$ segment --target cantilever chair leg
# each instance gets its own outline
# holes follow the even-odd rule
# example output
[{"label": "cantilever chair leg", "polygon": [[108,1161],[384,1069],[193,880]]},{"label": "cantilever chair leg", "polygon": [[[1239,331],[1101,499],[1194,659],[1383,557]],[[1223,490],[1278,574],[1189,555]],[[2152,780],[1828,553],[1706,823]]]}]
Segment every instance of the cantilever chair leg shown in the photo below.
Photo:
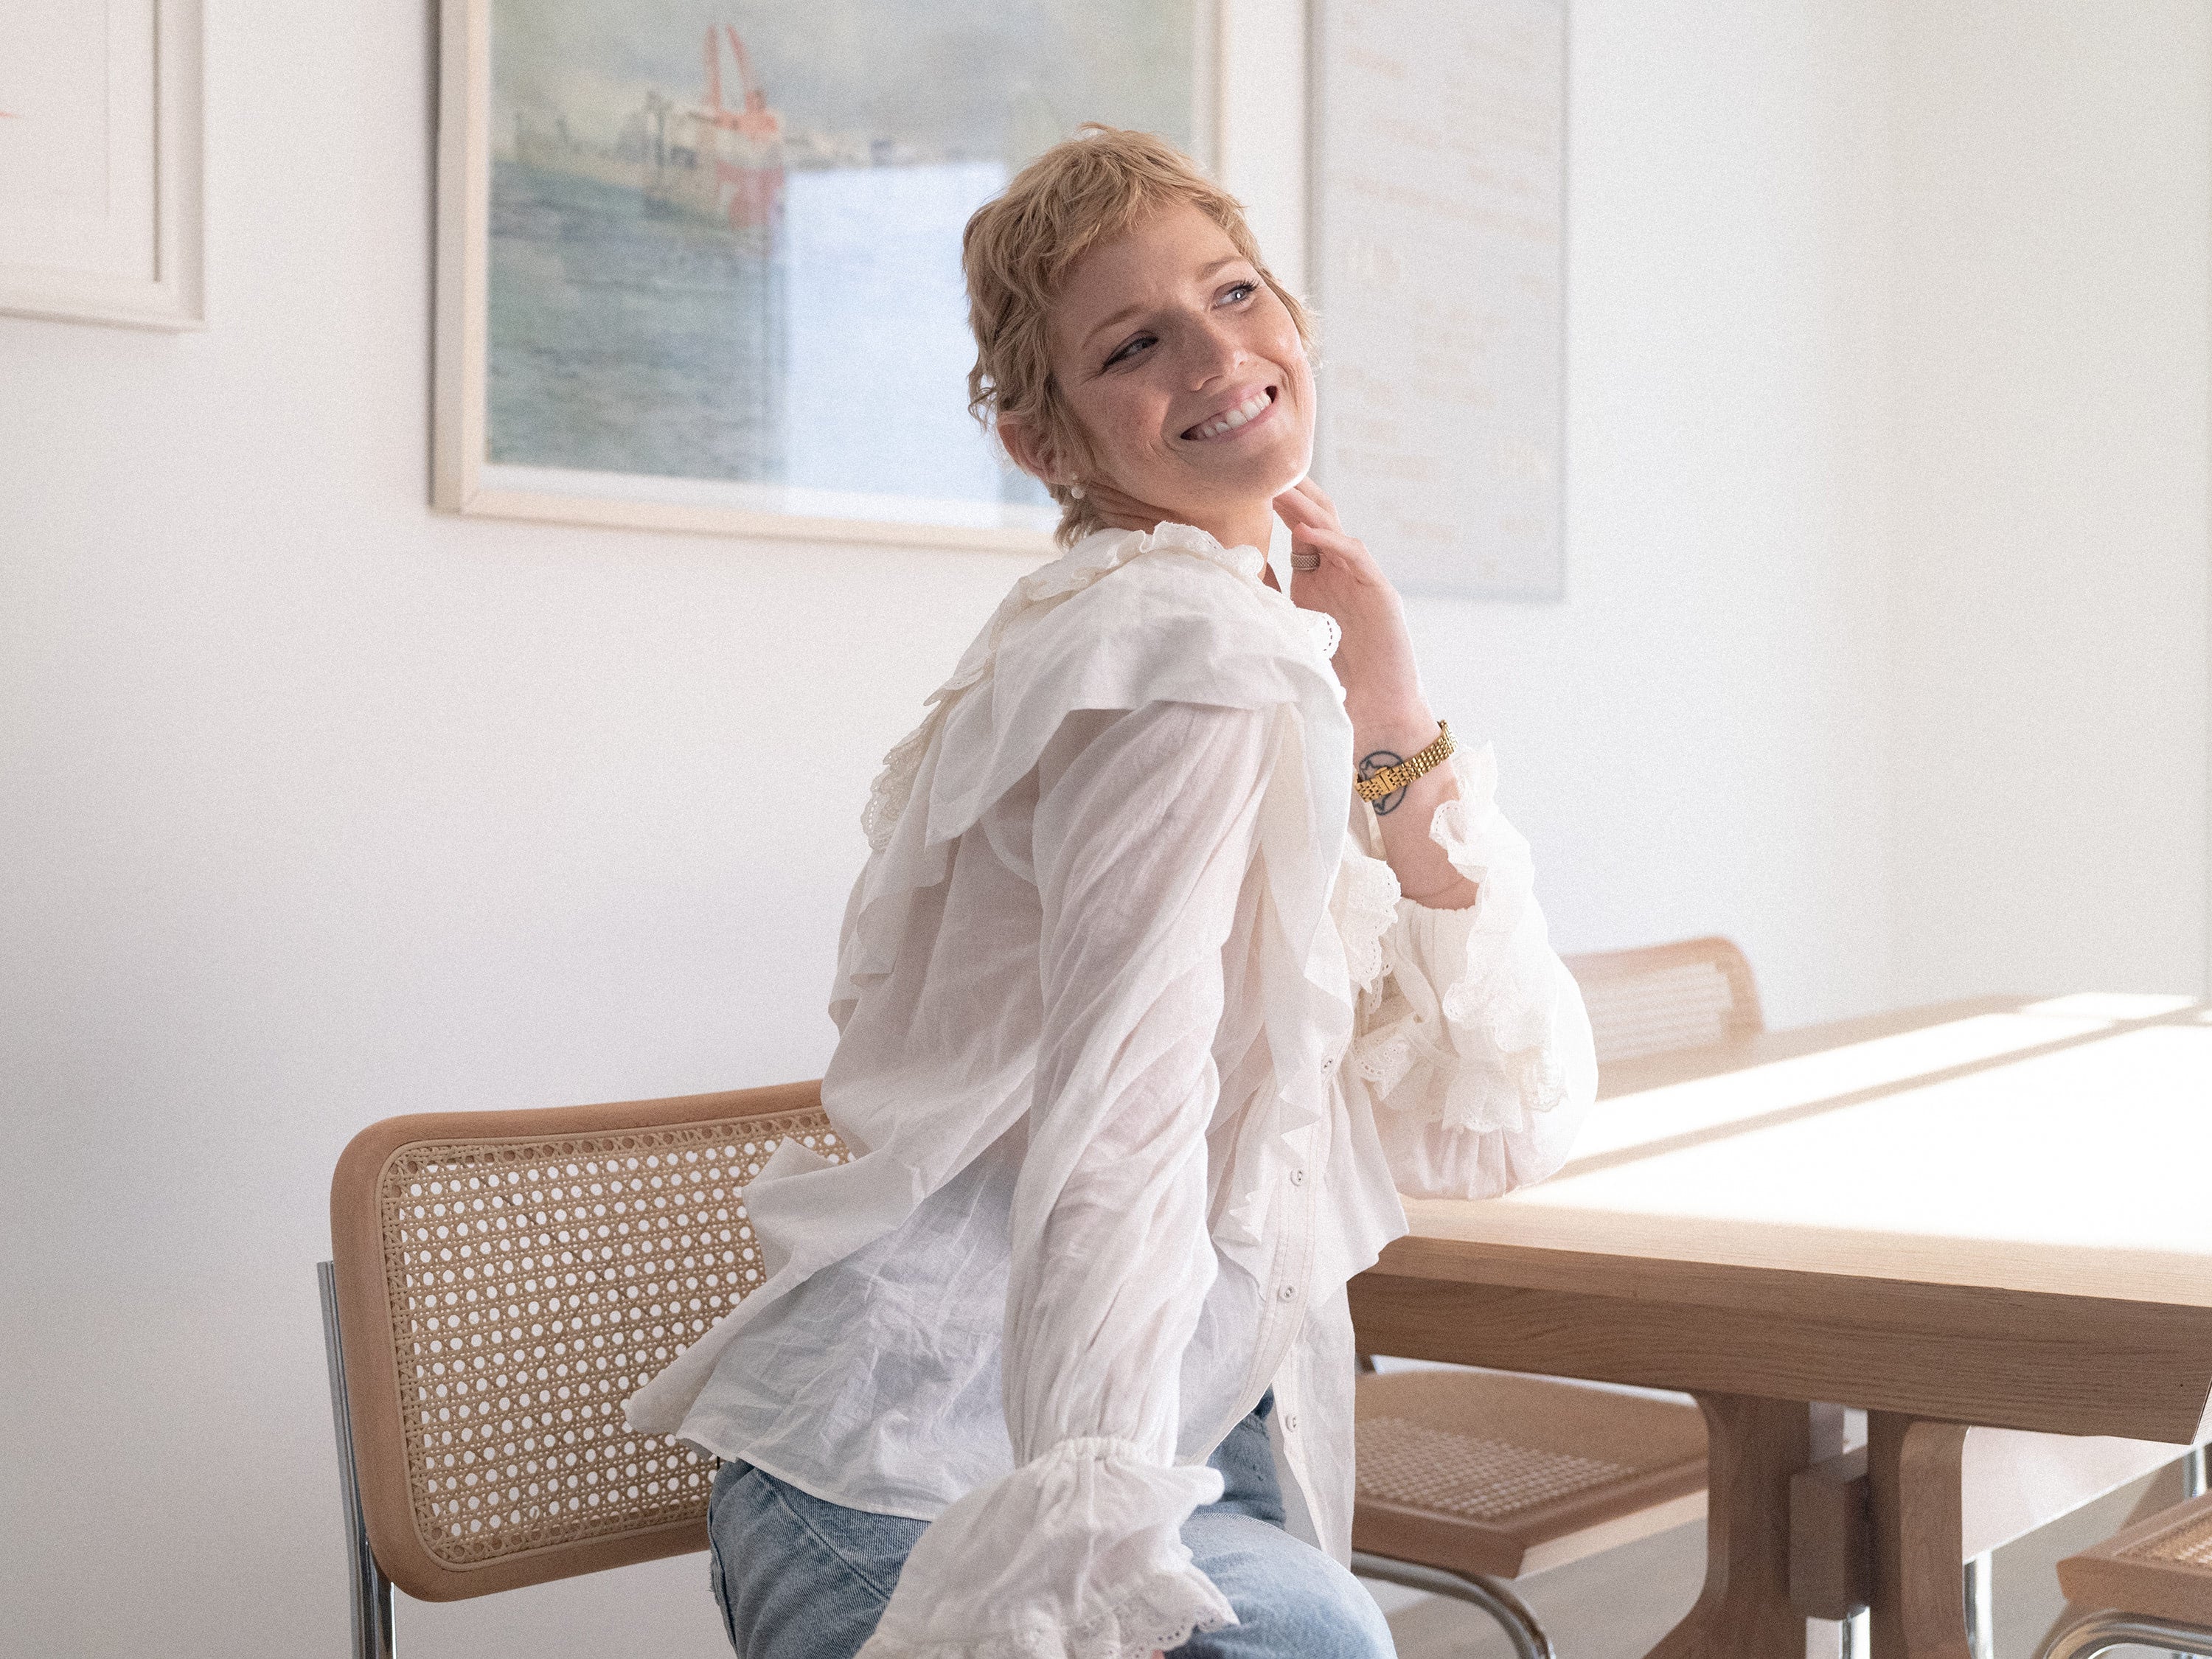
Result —
[{"label": "cantilever chair leg", "polygon": [[2036,1659],[2089,1659],[2121,1647],[2160,1648],[2199,1659],[2212,1659],[2212,1630],[2109,1612],[2094,1613],[2061,1629],[2041,1649]]},{"label": "cantilever chair leg", "polygon": [[1556,1659],[1555,1649],[1532,1613],[1504,1583],[1482,1575],[1462,1574],[1354,1551],[1351,1563],[1353,1571],[1360,1576],[1465,1601],[1482,1609],[1504,1630],[1518,1659]]},{"label": "cantilever chair leg", "polygon": [[1993,1557],[1986,1553],[1966,1560],[1963,1568],[1963,1595],[1966,1620],[1969,1650],[1972,1659],[1994,1659],[1995,1649],[1994,1637]]},{"label": "cantilever chair leg", "polygon": [[[2208,1488],[2208,1447],[2197,1444],[2190,1449],[2179,1463],[2183,1498],[2185,1502],[2204,1495]],[[2191,1656],[2179,1650],[2172,1650],[2169,1659],[2191,1659]]]},{"label": "cantilever chair leg", "polygon": [[349,1659],[394,1659],[393,1585],[380,1567],[368,1542],[360,1495],[337,1304],[334,1265],[325,1261],[317,1267],[324,1324],[348,1554],[353,1638]]}]

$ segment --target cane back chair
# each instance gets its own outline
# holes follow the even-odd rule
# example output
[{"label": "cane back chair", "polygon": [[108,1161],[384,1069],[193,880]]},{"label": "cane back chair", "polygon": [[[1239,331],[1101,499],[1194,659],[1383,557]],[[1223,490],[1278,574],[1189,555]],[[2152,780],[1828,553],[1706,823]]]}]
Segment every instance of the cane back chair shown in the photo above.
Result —
[{"label": "cane back chair", "polygon": [[[1357,1394],[1358,1473],[1353,1566],[1363,1576],[1462,1600],[1482,1608],[1503,1628],[1521,1659],[1549,1659],[1554,1650],[1539,1622],[1508,1583],[1698,1519],[1706,1509],[1706,1438],[1701,1412],[1686,1401],[1620,1393],[1559,1379],[1462,1369],[1376,1372],[1364,1359]],[[1589,1012],[1599,1064],[1717,1043],[1765,1029],[1751,969],[1741,951],[1728,939],[1711,938],[1566,958]]]},{"label": "cane back chair", "polygon": [[1726,939],[1709,937],[1641,948],[1571,957],[1565,962],[1583,993],[1601,1065],[1708,1045],[1758,1034],[1765,1027],[1750,965],[1740,948]]},{"label": "cane back chair", "polygon": [[817,1081],[670,1099],[540,1110],[413,1115],[371,1125],[345,1149],[332,1180],[332,1260],[319,1269],[352,1588],[354,1659],[391,1659],[394,1587],[420,1600],[453,1601],[706,1548],[705,1512],[714,1467],[665,1437],[630,1431],[622,1403],[765,1277],[740,1194],[771,1153],[790,1138],[833,1162],[849,1156],[823,1114]]},{"label": "cane back chair", "polygon": [[[2055,1632],[2041,1650],[2042,1659],[2089,1659],[2116,1648],[2141,1646],[2212,1659],[2212,1497],[2201,1496],[2130,1526],[2094,1548],[2059,1562],[2057,1574],[2069,1603],[2094,1609]],[[2203,1487],[2202,1448],[2191,1454],[2197,1464],[2193,1485]]]}]

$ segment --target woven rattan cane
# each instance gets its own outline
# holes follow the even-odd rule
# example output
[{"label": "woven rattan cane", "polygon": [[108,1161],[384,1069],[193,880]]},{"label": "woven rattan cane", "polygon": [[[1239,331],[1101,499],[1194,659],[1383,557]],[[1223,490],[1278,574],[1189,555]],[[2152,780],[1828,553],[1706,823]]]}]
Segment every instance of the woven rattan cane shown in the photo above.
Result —
[{"label": "woven rattan cane", "polygon": [[2212,1634],[2212,1496],[2206,1496],[2160,1512],[2081,1554],[2060,1561],[2057,1571],[2062,1588],[2070,1603],[2203,1628]]},{"label": "woven rattan cane", "polygon": [[712,1465],[664,1437],[634,1434],[623,1422],[623,1402],[765,1278],[741,1192],[783,1140],[793,1139],[830,1161],[847,1157],[811,1084],[614,1107],[394,1119],[363,1133],[342,1160],[333,1188],[333,1231],[346,1368],[368,1528],[378,1560],[398,1588],[423,1599],[453,1599],[701,1547]]},{"label": "woven rattan cane", "polygon": [[1510,1578],[1692,1518],[1702,1511],[1706,1440],[1701,1413],[1692,1405],[1579,1387],[1553,1379],[1459,1370],[1419,1370],[1364,1376],[1358,1389],[1358,1500],[1353,1529],[1356,1549],[1435,1567]]},{"label": "woven rattan cane", "polygon": [[1765,1025],[1750,966],[1739,948],[1725,939],[1706,938],[1625,951],[1569,957],[1565,961],[1583,990],[1601,1065],[1650,1054],[1705,1046],[1758,1033]]}]

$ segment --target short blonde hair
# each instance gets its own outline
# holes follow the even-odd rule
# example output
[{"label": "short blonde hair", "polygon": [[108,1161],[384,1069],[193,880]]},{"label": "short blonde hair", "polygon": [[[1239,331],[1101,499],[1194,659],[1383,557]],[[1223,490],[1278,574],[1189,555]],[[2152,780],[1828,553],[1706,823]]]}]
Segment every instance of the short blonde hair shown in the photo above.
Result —
[{"label": "short blonde hair", "polygon": [[[1073,265],[1092,246],[1117,238],[1148,213],[1177,204],[1192,205],[1216,223],[1287,308],[1309,351],[1313,333],[1306,310],[1267,268],[1239,204],[1174,147],[1153,134],[1091,124],[1030,162],[1000,194],[974,213],[965,228],[963,260],[978,356],[968,376],[969,411],[988,428],[1011,421],[1037,434],[1054,453],[1085,468],[1091,452],[1051,371],[1049,314]],[[1098,526],[1095,509],[1062,483],[1046,484],[1062,513],[1056,539],[1066,547]]]}]

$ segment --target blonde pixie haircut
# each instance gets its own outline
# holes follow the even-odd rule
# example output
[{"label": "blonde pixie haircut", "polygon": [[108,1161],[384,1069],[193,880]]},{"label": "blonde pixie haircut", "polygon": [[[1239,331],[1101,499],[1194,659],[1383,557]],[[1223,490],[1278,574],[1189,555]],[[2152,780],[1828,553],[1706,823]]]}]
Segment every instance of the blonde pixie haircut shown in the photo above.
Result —
[{"label": "blonde pixie haircut", "polygon": [[[963,260],[978,356],[968,376],[969,410],[988,430],[1009,422],[1030,428],[1054,454],[1082,473],[1091,465],[1091,451],[1052,373],[1048,319],[1071,269],[1091,246],[1118,238],[1147,214],[1185,203],[1213,221],[1285,305],[1310,353],[1313,334],[1308,313],[1266,266],[1238,203],[1208,179],[1192,161],[1156,135],[1091,123],[1032,161],[969,220],[964,234]],[[1061,483],[1046,483],[1062,513],[1055,539],[1064,548],[1099,526],[1095,507]]]}]

